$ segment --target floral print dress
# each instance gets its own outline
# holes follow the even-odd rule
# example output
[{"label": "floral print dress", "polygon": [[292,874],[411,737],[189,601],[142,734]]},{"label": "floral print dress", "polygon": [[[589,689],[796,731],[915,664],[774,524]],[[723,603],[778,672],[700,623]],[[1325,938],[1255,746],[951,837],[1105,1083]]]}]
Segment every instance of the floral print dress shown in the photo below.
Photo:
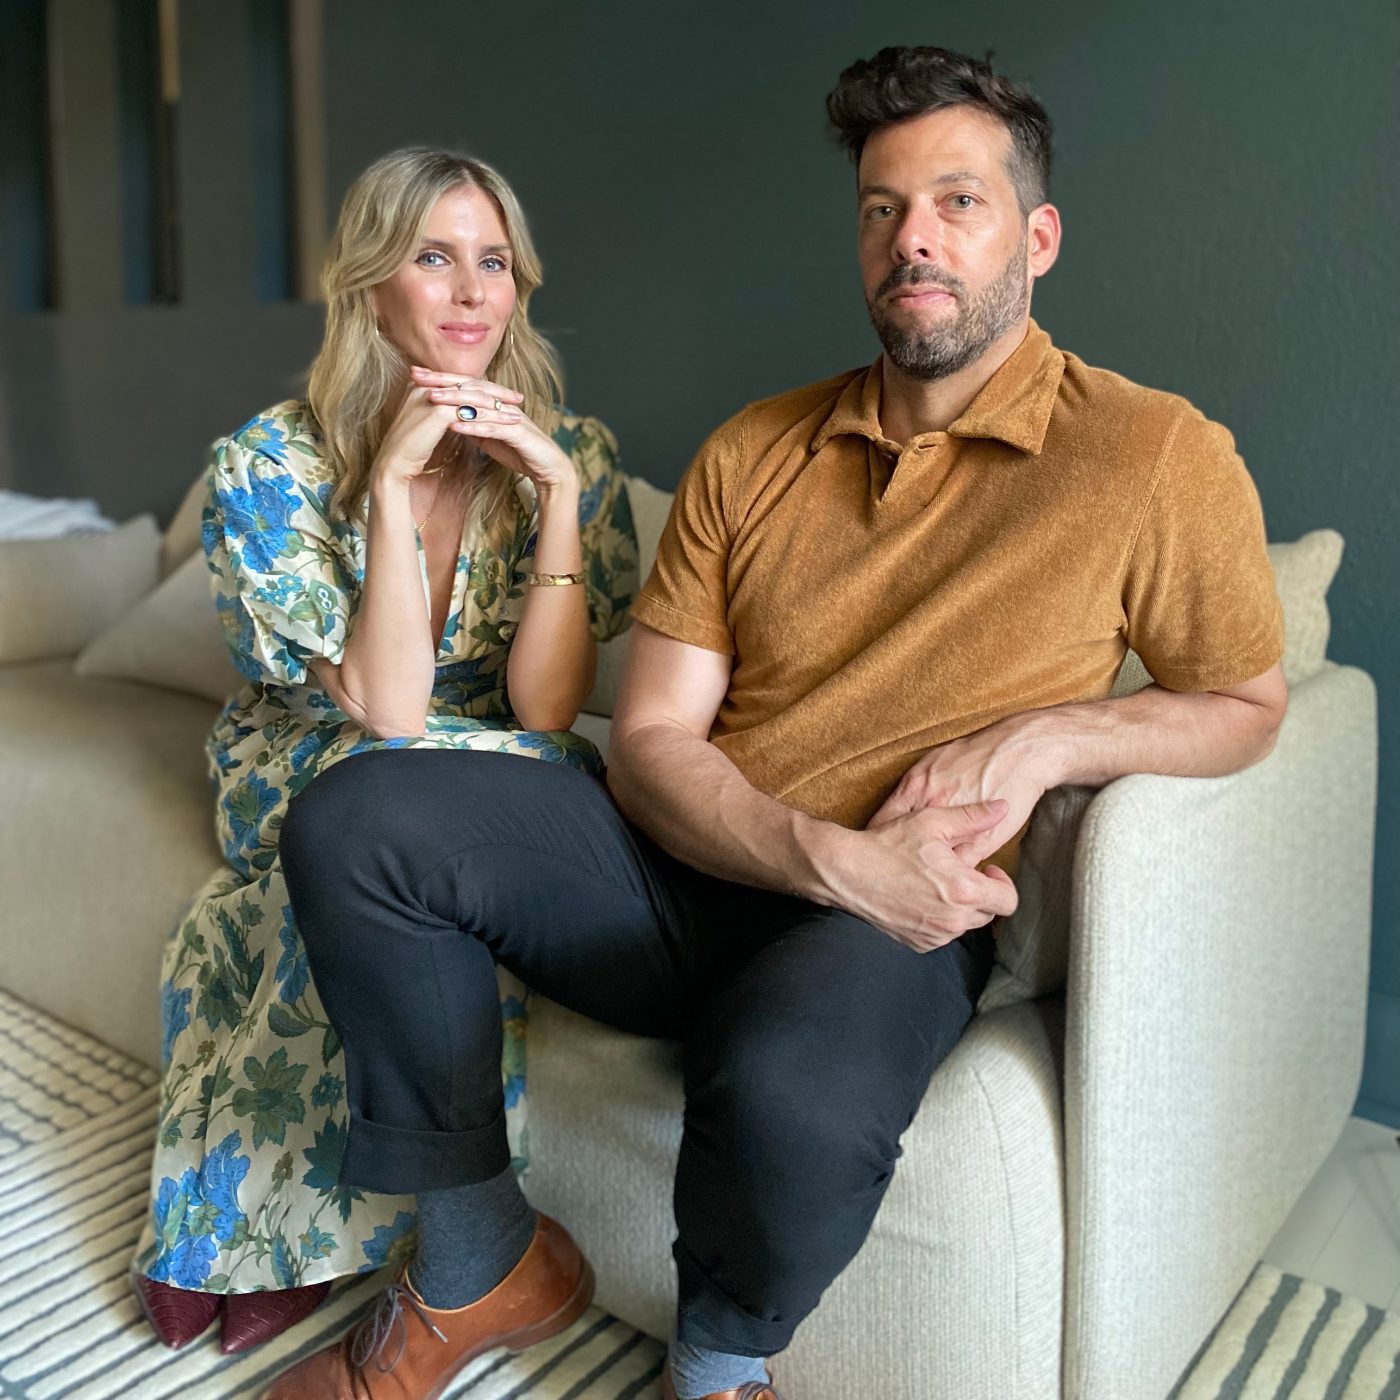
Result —
[{"label": "floral print dress", "polygon": [[[309,974],[280,867],[277,840],[286,803],[328,765],[359,752],[388,747],[473,749],[525,755],[598,773],[602,762],[593,744],[569,732],[522,732],[510,712],[505,687],[508,646],[521,616],[537,518],[532,484],[517,482],[515,524],[503,548],[461,548],[423,738],[374,740],[336,708],[308,667],[314,656],[339,661],[351,628],[364,573],[365,533],[330,507],[334,481],[306,406],[288,401],[257,417],[213,448],[202,534],[217,606],[235,662],[250,684],[223,709],[208,740],[220,841],[228,864],[199,894],[166,947],[161,988],[164,1081],[150,1213],[135,1263],[153,1279],[186,1289],[223,1293],[301,1286],[391,1263],[412,1250],[413,1200],[340,1185],[339,1172],[347,1135],[343,1056]],[[577,465],[581,483],[580,519],[590,623],[598,641],[623,631],[637,580],[637,548],[629,501],[611,433],[597,420],[566,415],[554,437]],[[524,1166],[525,993],[502,974],[503,1072],[512,1153],[518,1170]]]}]

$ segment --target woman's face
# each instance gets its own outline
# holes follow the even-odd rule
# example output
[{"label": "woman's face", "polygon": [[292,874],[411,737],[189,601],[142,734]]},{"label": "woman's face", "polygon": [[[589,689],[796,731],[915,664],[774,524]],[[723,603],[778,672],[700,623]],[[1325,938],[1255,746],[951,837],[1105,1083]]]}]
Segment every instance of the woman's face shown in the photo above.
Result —
[{"label": "woman's face", "polygon": [[442,195],[432,208],[418,244],[399,270],[372,290],[373,305],[383,333],[412,364],[449,373],[482,377],[503,338],[516,301],[511,249],[502,217],[493,199],[476,186],[460,186]]}]

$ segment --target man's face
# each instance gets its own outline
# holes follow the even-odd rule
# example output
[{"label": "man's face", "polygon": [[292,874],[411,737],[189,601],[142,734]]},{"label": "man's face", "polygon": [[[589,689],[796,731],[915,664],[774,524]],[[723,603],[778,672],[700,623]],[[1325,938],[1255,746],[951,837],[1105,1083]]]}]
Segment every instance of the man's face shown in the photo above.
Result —
[{"label": "man's face", "polygon": [[914,378],[940,380],[977,361],[1001,335],[1027,316],[1032,278],[1028,261],[1028,222],[1021,212],[1007,166],[1012,136],[1002,123],[978,109],[959,105],[886,127],[867,139],[858,167],[859,257],[869,316],[891,363]]}]

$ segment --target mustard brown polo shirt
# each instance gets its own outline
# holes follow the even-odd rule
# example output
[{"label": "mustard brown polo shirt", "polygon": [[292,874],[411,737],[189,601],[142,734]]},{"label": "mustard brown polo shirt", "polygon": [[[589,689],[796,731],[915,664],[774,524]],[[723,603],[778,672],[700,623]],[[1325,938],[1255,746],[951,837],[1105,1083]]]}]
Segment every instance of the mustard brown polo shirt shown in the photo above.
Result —
[{"label": "mustard brown polo shirt", "polygon": [[[1024,341],[950,428],[891,443],[880,428],[881,363],[749,405],[708,437],[678,488],[653,571],[632,608],[635,619],[675,639],[733,656],[731,681],[709,736],[755,787],[790,806],[854,828],[863,827],[908,768],[928,749],[1025,710],[1107,697],[1130,645],[1160,686],[1198,692],[1242,683],[1267,671],[1283,654],[1283,632],[1258,495],[1227,431],[1177,396],[1144,388],[1059,350],[1033,321]],[[1016,840],[993,857],[1014,874]]]}]

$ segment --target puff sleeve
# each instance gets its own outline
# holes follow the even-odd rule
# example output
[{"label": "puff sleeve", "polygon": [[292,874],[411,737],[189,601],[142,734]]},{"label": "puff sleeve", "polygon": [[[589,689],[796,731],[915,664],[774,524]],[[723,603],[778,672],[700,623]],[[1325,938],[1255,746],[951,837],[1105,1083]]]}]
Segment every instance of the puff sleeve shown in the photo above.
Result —
[{"label": "puff sleeve", "polygon": [[339,548],[329,506],[332,484],[328,470],[308,471],[320,459],[295,435],[295,429],[274,417],[262,417],[214,444],[208,471],[208,493],[202,521],[202,536],[220,619],[236,668],[251,681],[289,685],[305,683],[310,659],[320,656],[337,663],[344,650],[359,584]]}]

